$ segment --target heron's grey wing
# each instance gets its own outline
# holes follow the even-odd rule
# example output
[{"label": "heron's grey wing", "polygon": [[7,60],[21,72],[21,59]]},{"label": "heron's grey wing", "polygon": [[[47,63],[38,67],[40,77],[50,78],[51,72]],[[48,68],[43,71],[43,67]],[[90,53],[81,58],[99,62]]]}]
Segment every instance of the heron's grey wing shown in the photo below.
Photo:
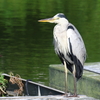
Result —
[{"label": "heron's grey wing", "polygon": [[83,70],[83,65],[85,61],[86,57],[86,51],[83,40],[82,39],[79,33],[76,28],[72,25],[69,25],[67,31],[67,36],[68,40],[67,38],[68,44],[68,46],[69,52],[75,65],[76,71],[76,78],[78,79],[82,76]]},{"label": "heron's grey wing", "polygon": [[[67,38],[69,38],[70,38],[70,42],[72,46],[72,51],[75,56],[79,59],[82,64],[83,65],[86,59],[86,51],[85,46],[83,40],[81,36],[77,30],[73,25],[69,25],[73,27],[71,28],[70,26],[67,30]],[[70,51],[70,47],[68,43],[69,53]],[[68,41],[69,44],[69,40],[67,39]]]}]

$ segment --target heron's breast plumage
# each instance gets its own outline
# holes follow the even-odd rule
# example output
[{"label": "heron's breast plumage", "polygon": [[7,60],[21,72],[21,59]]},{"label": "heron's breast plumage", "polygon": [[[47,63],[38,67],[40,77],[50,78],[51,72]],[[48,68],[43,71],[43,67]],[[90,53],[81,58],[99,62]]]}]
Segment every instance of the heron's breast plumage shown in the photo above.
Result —
[{"label": "heron's breast plumage", "polygon": [[56,44],[55,49],[57,52],[58,48],[60,52],[66,53],[68,51],[66,51],[68,47],[66,37],[67,39],[67,36],[65,32],[63,31],[61,31],[61,27],[57,26],[54,28],[54,37]]},{"label": "heron's breast plumage", "polygon": [[54,33],[53,31],[54,37],[54,47],[56,54],[61,55],[63,55],[62,58],[65,57],[63,58],[69,61],[67,62],[73,63],[71,59],[69,58],[68,53],[69,53],[68,46],[67,37],[68,39],[67,34],[67,33],[66,29],[63,28],[62,30],[62,27],[60,25],[56,25],[54,28]]}]

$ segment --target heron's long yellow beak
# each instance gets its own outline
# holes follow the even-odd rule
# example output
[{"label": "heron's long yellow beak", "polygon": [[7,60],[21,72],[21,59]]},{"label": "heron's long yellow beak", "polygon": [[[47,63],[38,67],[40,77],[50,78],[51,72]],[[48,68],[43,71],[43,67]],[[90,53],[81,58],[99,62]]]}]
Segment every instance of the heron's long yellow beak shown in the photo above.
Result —
[{"label": "heron's long yellow beak", "polygon": [[54,22],[55,19],[51,18],[46,18],[48,19],[43,19],[37,21],[39,22]]}]

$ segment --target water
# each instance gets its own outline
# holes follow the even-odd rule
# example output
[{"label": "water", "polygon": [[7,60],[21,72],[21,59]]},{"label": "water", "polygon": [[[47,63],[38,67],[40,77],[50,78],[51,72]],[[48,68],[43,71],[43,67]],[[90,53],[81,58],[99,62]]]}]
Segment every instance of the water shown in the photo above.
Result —
[{"label": "water", "polygon": [[49,74],[48,69],[49,64],[56,64],[61,63],[57,56],[55,54],[53,47],[53,37],[52,32],[54,25],[55,24],[43,23],[38,23],[39,19],[51,17],[60,12],[63,12],[67,17],[69,21],[75,25],[81,34],[85,42],[88,58],[87,57],[87,62],[99,62],[100,60],[100,15],[100,1],[98,0],[70,0],[72,1],[66,0],[56,0],[58,1],[52,0],[22,0],[0,0],[0,72],[3,72],[8,73],[11,71],[16,74],[16,73],[21,75],[23,77],[21,78],[30,79],[34,81],[47,85],[48,85],[49,78]]}]

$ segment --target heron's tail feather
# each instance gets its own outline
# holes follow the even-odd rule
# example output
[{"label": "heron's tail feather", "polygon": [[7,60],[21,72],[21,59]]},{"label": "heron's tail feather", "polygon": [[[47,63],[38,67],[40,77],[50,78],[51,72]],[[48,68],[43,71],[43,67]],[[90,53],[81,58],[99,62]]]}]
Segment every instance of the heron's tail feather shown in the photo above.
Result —
[{"label": "heron's tail feather", "polygon": [[[77,80],[81,78],[83,73],[83,67],[80,61],[74,56],[73,59],[74,59],[75,69],[76,69],[75,76]],[[66,62],[67,66],[67,67],[72,74],[73,72],[73,64]]]},{"label": "heron's tail feather", "polygon": [[76,56],[73,56],[73,59],[75,66],[76,71],[75,76],[77,79],[77,80],[81,78],[83,73],[83,66],[79,60]]}]

